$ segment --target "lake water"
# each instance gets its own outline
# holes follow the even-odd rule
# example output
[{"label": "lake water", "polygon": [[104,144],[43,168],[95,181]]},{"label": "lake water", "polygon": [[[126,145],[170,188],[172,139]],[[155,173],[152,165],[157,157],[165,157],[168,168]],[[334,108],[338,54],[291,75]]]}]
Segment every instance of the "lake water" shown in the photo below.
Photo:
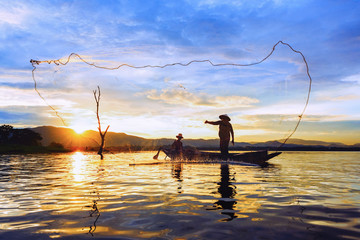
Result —
[{"label": "lake water", "polygon": [[[255,166],[216,164],[189,164],[191,163],[128,166],[132,163],[153,162],[152,157],[156,152],[107,154],[103,161],[95,154],[77,152],[66,154],[22,155],[0,155],[1,174],[0,179],[0,239],[157,239],[360,239],[360,152],[285,152],[270,161],[270,166],[263,168]],[[165,157],[160,154],[159,161]]]}]

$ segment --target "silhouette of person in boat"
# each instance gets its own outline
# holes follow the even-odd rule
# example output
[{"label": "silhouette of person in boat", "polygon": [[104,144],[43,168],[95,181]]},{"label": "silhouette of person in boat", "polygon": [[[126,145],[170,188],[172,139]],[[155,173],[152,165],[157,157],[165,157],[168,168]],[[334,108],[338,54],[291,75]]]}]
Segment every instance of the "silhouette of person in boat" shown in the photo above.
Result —
[{"label": "silhouette of person in boat", "polygon": [[175,158],[181,159],[183,156],[183,145],[181,141],[183,138],[182,134],[180,133],[176,136],[177,140],[174,141],[171,147],[171,150],[172,154],[174,157]]},{"label": "silhouette of person in boat", "polygon": [[230,140],[230,134],[232,138],[232,143],[234,146],[234,134],[232,126],[230,122],[231,120],[229,116],[225,114],[219,116],[220,120],[218,121],[210,121],[206,120],[204,124],[219,125],[219,130],[220,146],[221,155],[226,156],[228,155],[228,148]]}]

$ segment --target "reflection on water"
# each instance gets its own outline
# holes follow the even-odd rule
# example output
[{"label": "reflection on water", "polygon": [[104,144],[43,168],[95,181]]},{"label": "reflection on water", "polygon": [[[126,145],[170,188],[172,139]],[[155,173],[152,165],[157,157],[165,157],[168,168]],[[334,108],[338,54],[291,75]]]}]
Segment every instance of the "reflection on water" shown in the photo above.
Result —
[{"label": "reflection on water", "polygon": [[94,235],[95,230],[96,232],[96,226],[97,228],[96,224],[100,216],[101,215],[99,210],[97,206],[97,201],[95,200],[93,200],[93,204],[91,208],[93,208],[90,211],[89,216],[92,217],[95,215],[96,216],[94,222],[92,223],[94,224],[89,227],[89,232],[93,237]]},{"label": "reflection on water", "polygon": [[284,153],[271,161],[271,165],[266,168],[251,166],[220,164],[188,164],[184,163],[132,166],[128,163],[152,161],[153,152],[125,153],[107,155],[103,161],[95,154],[77,152],[72,154],[6,155],[0,157],[0,239],[40,239],[73,237],[77,239],[109,238],[130,239],[150,238],[157,239],[232,239],[236,236],[246,239],[356,239],[359,234],[360,181],[359,166],[359,153],[311,152],[294,152]]},{"label": "reflection on water", "polygon": [[179,182],[178,189],[178,193],[182,193],[182,189],[181,182],[183,181],[182,178],[182,167],[183,163],[174,163],[176,164],[172,164],[172,174],[175,179],[177,179],[178,184]]},{"label": "reflection on water", "polygon": [[[219,205],[224,210],[220,213],[228,215],[230,217],[225,221],[229,221],[236,217],[235,215],[234,206],[236,204],[236,200],[234,200],[235,194],[236,194],[235,187],[235,186],[231,184],[230,180],[229,165],[227,164],[221,164],[221,182],[220,180],[218,191],[221,195],[221,199],[219,199],[216,203],[215,201],[215,205]],[[233,181],[235,180],[234,178]]]},{"label": "reflection on water", "polygon": [[230,179],[230,174],[229,165],[227,164],[221,164],[220,167],[220,171],[221,171],[220,175],[221,179],[219,183],[218,191],[221,197],[214,204],[215,208],[210,208],[207,210],[211,210],[222,209],[221,214],[228,215],[228,218],[220,220],[223,221],[230,221],[238,216],[235,215],[236,211],[234,209],[236,202],[234,198],[236,193],[236,186],[234,186],[231,182],[231,181],[235,181],[235,177],[232,178],[234,179]]}]

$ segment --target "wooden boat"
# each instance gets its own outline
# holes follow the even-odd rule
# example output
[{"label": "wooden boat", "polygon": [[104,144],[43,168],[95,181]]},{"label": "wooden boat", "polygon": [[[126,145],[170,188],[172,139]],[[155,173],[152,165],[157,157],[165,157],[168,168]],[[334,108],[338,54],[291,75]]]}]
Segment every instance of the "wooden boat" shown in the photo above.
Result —
[{"label": "wooden boat", "polygon": [[240,153],[230,153],[225,157],[220,153],[216,152],[196,151],[184,151],[183,156],[176,155],[169,149],[162,149],[162,151],[172,160],[198,161],[206,161],[213,162],[221,160],[224,161],[229,161],[249,163],[264,166],[268,165],[267,161],[270,159],[275,157],[281,154],[281,152],[275,152],[269,154],[267,150],[250,152]]}]

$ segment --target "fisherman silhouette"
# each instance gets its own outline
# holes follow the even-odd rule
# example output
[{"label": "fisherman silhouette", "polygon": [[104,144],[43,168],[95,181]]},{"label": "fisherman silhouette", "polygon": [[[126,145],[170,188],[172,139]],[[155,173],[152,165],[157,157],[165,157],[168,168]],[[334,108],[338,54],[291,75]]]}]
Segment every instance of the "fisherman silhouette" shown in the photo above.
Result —
[{"label": "fisherman silhouette", "polygon": [[181,159],[183,156],[183,145],[181,141],[183,138],[182,134],[180,133],[176,136],[177,140],[174,141],[171,147],[172,154],[174,157],[175,158]]},{"label": "fisherman silhouette", "polygon": [[228,148],[230,140],[230,134],[232,138],[232,143],[234,146],[234,134],[232,126],[230,122],[231,120],[229,116],[225,114],[221,115],[218,117],[222,120],[216,121],[210,121],[206,120],[204,124],[219,125],[219,135],[218,133],[220,140],[220,149],[221,153],[225,158],[228,154]]}]

